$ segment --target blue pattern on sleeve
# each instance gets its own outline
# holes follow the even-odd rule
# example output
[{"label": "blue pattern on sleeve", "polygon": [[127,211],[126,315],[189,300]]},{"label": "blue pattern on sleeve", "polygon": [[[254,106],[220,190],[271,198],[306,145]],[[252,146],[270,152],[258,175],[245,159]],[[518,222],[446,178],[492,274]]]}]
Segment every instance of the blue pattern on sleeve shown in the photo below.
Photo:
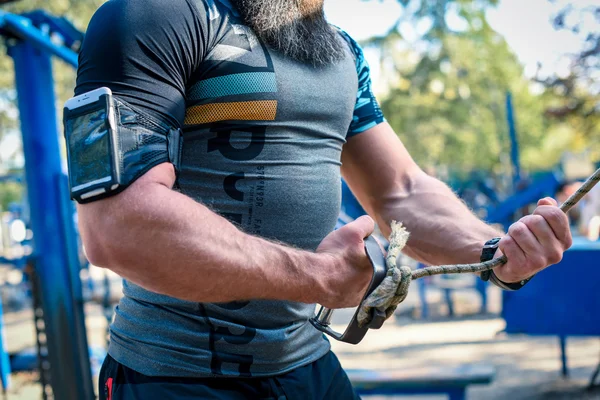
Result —
[{"label": "blue pattern on sleeve", "polygon": [[347,33],[340,29],[340,33],[349,45],[356,59],[356,66],[358,77],[358,89],[356,103],[354,111],[353,118],[347,133],[347,139],[357,134],[365,131],[385,121],[385,119],[378,103],[372,91],[370,69],[362,50],[358,43],[350,37]]}]

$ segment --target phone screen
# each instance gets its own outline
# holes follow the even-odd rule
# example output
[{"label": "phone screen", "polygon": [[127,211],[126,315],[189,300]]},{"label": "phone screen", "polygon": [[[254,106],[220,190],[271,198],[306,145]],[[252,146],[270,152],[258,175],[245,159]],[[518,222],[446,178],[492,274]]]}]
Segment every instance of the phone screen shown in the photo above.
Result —
[{"label": "phone screen", "polygon": [[73,192],[93,185],[112,181],[112,159],[110,149],[110,140],[106,110],[102,108],[88,113],[68,118],[65,123],[65,127],[67,134],[67,144],[69,148],[69,165],[71,185]]}]

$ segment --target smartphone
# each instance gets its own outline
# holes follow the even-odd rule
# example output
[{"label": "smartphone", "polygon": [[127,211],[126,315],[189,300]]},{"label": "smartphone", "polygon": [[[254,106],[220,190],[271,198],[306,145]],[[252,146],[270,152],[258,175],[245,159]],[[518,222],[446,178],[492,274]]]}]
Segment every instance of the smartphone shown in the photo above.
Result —
[{"label": "smartphone", "polygon": [[115,115],[111,89],[103,87],[72,98],[65,103],[63,120],[64,124],[67,149],[70,189],[72,198],[81,202],[105,195],[119,188],[119,169],[117,149]]}]

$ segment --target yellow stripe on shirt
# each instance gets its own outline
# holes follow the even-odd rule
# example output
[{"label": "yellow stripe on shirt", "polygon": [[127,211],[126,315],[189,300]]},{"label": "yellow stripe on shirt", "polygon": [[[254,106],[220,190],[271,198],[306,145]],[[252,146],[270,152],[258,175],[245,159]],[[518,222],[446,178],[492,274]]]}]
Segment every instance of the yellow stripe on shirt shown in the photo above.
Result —
[{"label": "yellow stripe on shirt", "polygon": [[219,103],[215,103],[193,106],[187,109],[184,124],[189,125],[205,124],[214,122],[232,120],[255,121],[263,120],[266,121],[271,121],[275,120],[277,108],[277,100],[262,100],[260,101],[250,101]]}]

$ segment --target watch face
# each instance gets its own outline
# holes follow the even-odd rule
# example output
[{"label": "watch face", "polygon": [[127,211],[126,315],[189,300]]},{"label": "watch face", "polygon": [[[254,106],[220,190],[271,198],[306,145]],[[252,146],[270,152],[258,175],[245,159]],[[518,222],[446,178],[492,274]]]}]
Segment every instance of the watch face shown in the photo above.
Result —
[{"label": "watch face", "polygon": [[495,248],[499,247],[497,246],[501,238],[494,238],[485,243],[484,248]]},{"label": "watch face", "polygon": [[[482,252],[480,257],[480,261],[483,262],[491,260],[494,256],[498,247],[498,244],[501,238],[494,238],[485,243],[483,247]],[[486,277],[486,274],[482,276]],[[488,279],[483,279],[486,280]]]}]

